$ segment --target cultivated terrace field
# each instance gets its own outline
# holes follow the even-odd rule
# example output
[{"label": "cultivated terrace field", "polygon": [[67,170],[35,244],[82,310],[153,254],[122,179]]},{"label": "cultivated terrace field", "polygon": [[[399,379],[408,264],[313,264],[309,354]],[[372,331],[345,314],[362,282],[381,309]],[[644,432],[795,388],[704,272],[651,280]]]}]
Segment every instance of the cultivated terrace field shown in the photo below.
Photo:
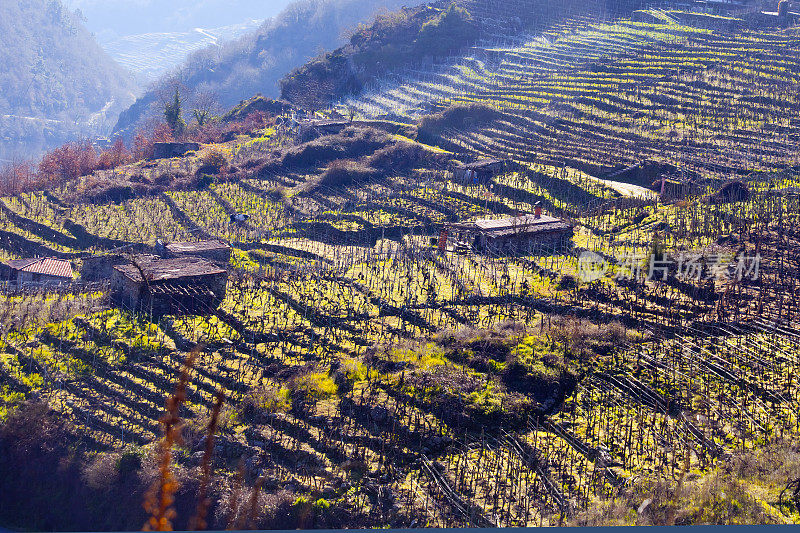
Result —
[{"label": "cultivated terrace field", "polygon": [[[58,291],[4,290],[0,298],[0,488],[0,524],[36,529],[138,529],[152,516],[151,528],[440,527],[627,524],[796,523],[800,520],[800,328],[800,200],[797,173],[798,39],[790,29],[730,32],[689,25],[680,13],[653,12],[610,23],[570,18],[523,44],[480,49],[450,65],[433,68],[340,104],[356,110],[356,119],[340,133],[302,142],[277,121],[178,158],[140,161],[79,178],[59,187],[0,199],[0,254],[3,260],[41,255],[72,259],[78,268],[85,257],[131,245],[150,250],[157,242],[221,238],[234,248],[225,301],[201,316],[150,317],[111,305],[107,284],[80,284]],[[434,244],[444,223],[533,212],[535,203],[576,225],[567,250],[537,247],[528,256],[439,252]],[[643,160],[659,160],[700,176],[688,195],[667,202],[646,182],[618,182],[609,175]],[[467,161],[479,156],[507,157],[510,171],[482,185],[460,185],[447,169],[451,159]],[[610,267],[592,280],[582,276],[587,251]],[[675,267],[683,255],[703,253],[693,277]],[[663,277],[627,275],[669,259]],[[732,195],[733,178],[748,194]],[[251,215],[246,222],[231,223],[233,214]]]}]

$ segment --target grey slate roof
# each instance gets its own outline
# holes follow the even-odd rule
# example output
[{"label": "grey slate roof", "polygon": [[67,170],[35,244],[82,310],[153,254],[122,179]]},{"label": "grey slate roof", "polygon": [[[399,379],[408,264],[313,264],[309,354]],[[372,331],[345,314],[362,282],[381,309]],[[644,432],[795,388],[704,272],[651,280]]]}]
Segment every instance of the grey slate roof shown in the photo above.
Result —
[{"label": "grey slate roof", "polygon": [[189,242],[174,242],[165,246],[171,252],[179,254],[187,254],[214,251],[230,250],[230,246],[227,244],[219,240],[205,240],[207,241]]},{"label": "grey slate roof", "polygon": [[524,215],[517,217],[509,217],[498,219],[480,219],[476,221],[450,225],[453,229],[479,232],[491,238],[501,237],[521,233],[529,234],[536,233],[544,233],[560,231],[567,231],[572,229],[572,225],[561,219],[546,215],[542,215],[538,218],[534,215]]},{"label": "grey slate roof", "polygon": [[[156,282],[195,277],[214,276],[226,273],[225,270],[204,259],[193,257],[181,257],[173,259],[162,259],[157,256],[144,255],[135,257],[136,262],[144,273],[149,282]],[[139,268],[132,264],[115,265],[114,269],[118,271],[133,281],[138,282],[144,281]]]}]

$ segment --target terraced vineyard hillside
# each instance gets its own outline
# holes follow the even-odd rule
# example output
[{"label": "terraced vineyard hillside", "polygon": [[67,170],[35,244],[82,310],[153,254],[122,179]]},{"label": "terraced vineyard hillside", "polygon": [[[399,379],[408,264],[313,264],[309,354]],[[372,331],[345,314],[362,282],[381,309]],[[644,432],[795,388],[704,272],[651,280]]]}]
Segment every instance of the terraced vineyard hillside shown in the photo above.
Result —
[{"label": "terraced vineyard hillside", "polygon": [[449,65],[441,65],[427,71],[407,73],[399,83],[387,80],[378,92],[345,103],[368,117],[388,116],[407,121],[458,102],[489,105],[500,113],[496,120],[481,127],[454,126],[442,134],[443,140],[465,150],[513,158],[526,163],[576,167],[598,174],[648,158],[662,159],[717,178],[796,165],[797,157],[795,146],[798,125],[795,121],[798,43],[794,32],[743,31],[733,34],[681,25],[677,15],[641,12],[640,17],[651,21],[664,17],[660,24],[624,20],[603,24],[579,19],[563,24],[516,47],[475,48],[471,54]]},{"label": "terraced vineyard hillside", "polygon": [[[302,143],[276,125],[178,158],[137,163],[84,177],[57,190],[2,198],[0,245],[4,260],[39,254],[74,259],[131,245],[150,250],[158,241],[224,238],[234,249],[225,301],[202,316],[148,316],[111,306],[106,287],[77,285],[61,292],[7,291],[0,299],[1,416],[10,419],[25,399],[38,398],[80,430],[93,460],[112,457],[114,487],[126,486],[122,457],[140,459],[133,468],[143,480],[159,455],[163,407],[189,354],[182,443],[175,444],[171,468],[179,479],[196,479],[211,467],[212,527],[523,526],[590,523],[590,510],[643,496],[613,519],[621,523],[695,523],[723,519],[704,514],[715,505],[730,511],[727,520],[798,523],[800,506],[782,491],[793,480],[783,466],[736,484],[734,496],[695,507],[675,490],[699,486],[735,459],[797,438],[800,426],[798,297],[800,199],[793,152],[797,73],[794,36],[784,31],[730,35],[677,25],[671,15],[661,23],[570,21],[520,48],[484,51],[459,65],[427,73],[349,104],[371,118],[392,111],[408,124],[356,120],[341,133]],[[438,251],[435,242],[444,223],[533,212],[536,204],[576,225],[570,247],[509,256]],[[668,203],[640,186],[638,193],[597,177],[645,157],[679,164],[708,178],[686,199]],[[460,185],[448,169],[450,159],[467,160],[481,154],[513,158],[509,171],[484,184]],[[430,119],[412,120],[460,101],[496,110],[489,123],[465,122],[431,139]],[[703,250],[699,276],[624,276],[658,258]],[[591,282],[580,277],[586,251],[614,266]],[[204,460],[205,428],[212,416],[219,423],[210,464]],[[740,175],[747,197],[727,198],[720,180]],[[659,487],[679,497],[639,507]],[[226,160],[217,174],[203,174],[211,153]],[[225,395],[220,413],[212,414],[218,391]],[[131,511],[129,528],[147,519]],[[251,215],[244,223],[230,223],[233,214]],[[174,519],[183,528],[193,508]]]}]

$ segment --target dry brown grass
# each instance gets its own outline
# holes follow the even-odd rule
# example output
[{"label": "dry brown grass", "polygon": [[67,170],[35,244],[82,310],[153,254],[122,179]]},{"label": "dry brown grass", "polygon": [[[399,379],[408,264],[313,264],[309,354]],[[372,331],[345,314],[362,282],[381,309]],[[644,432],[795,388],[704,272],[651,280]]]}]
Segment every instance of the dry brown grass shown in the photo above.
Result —
[{"label": "dry brown grass", "polygon": [[186,391],[189,380],[189,373],[194,364],[196,352],[191,352],[184,364],[174,393],[166,401],[166,414],[159,420],[163,428],[164,436],[159,445],[159,475],[157,481],[148,493],[144,503],[145,510],[151,515],[143,529],[147,531],[172,531],[172,521],[176,515],[173,505],[174,501],[174,496],[179,486],[171,467],[173,447],[181,443],[180,425],[181,421],[179,414],[180,406],[186,401]]},{"label": "dry brown grass", "polygon": [[614,349],[627,344],[632,340],[632,336],[626,328],[618,322],[612,322],[605,324],[597,324],[588,320],[569,316],[553,318],[547,336],[563,347],[564,351],[583,362],[589,361],[596,355],[606,355]]},{"label": "dry brown grass", "polygon": [[206,529],[207,525],[206,519],[209,506],[211,502],[208,496],[208,489],[211,472],[211,464],[214,448],[214,440],[220,413],[225,396],[223,391],[218,390],[215,396],[215,403],[207,427],[204,453],[201,465],[201,482],[198,497],[197,508],[196,513],[190,523],[191,530],[201,530]]},{"label": "dry brown grass", "polygon": [[738,454],[723,461],[707,474],[686,471],[676,480],[654,479],[647,478],[634,482],[616,498],[602,502],[575,516],[569,525],[585,526],[655,525],[660,526],[713,524],[727,525],[800,524],[800,510],[789,500],[780,501],[780,494],[790,480],[800,478],[800,451],[796,442],[779,441],[774,444]]}]

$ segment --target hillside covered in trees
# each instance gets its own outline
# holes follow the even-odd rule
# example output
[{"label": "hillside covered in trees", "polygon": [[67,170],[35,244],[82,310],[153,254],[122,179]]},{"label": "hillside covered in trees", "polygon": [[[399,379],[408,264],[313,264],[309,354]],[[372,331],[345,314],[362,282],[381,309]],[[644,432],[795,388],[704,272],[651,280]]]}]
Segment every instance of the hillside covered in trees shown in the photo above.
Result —
[{"label": "hillside covered in trees", "polygon": [[58,0],[4,0],[0,5],[0,160],[32,156],[71,139],[96,134],[111,126],[116,115],[133,101],[133,85],[129,75],[102,50],[77,16],[64,7]]}]

